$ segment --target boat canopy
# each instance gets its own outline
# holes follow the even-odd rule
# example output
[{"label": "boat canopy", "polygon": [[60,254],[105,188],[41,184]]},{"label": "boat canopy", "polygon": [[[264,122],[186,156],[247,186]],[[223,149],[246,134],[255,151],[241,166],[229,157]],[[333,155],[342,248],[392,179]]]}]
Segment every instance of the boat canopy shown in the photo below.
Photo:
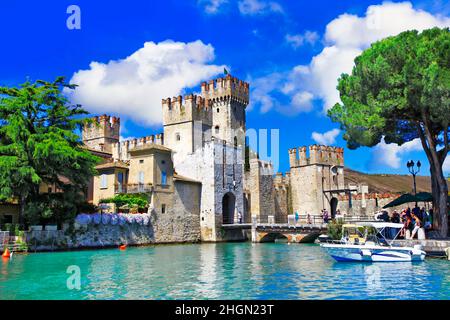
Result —
[{"label": "boat canopy", "polygon": [[377,229],[392,228],[400,229],[403,228],[404,225],[401,223],[380,222],[379,222],[356,222],[356,223],[358,226],[373,227]]}]

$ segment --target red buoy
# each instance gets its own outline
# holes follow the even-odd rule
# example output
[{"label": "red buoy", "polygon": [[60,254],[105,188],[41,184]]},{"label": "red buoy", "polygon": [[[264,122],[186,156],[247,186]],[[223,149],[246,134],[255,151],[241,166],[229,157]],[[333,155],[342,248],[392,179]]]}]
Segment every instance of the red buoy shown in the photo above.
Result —
[{"label": "red buoy", "polygon": [[6,247],[2,255],[3,258],[10,258],[10,254],[11,256],[9,249],[7,248]]},{"label": "red buoy", "polygon": [[119,248],[120,250],[124,250],[128,247],[125,245],[120,245]]}]

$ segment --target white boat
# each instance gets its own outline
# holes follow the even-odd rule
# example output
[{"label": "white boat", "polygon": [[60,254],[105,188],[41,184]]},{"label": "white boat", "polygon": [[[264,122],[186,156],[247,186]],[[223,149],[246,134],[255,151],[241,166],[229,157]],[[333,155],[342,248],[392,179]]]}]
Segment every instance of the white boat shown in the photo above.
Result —
[{"label": "white boat", "polygon": [[[352,224],[344,224],[342,228],[342,240],[319,244],[337,261],[342,262],[350,262],[354,261],[359,262],[391,262],[422,261],[425,259],[426,254],[419,245],[412,247],[408,247],[392,246],[393,242],[398,236],[403,225],[399,223],[375,222],[356,222]],[[385,235],[390,232],[393,239],[391,239]],[[369,234],[370,230],[375,230],[374,234]]]}]

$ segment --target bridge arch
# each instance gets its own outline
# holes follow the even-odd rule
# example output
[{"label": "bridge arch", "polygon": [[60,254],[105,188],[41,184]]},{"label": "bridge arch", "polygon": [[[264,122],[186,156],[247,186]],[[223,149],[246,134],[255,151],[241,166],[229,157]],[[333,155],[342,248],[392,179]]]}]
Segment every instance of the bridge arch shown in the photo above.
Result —
[{"label": "bridge arch", "polygon": [[274,242],[278,239],[287,240],[289,240],[287,236],[282,233],[276,232],[270,232],[261,237],[262,238],[258,241],[261,242]]},{"label": "bridge arch", "polygon": [[234,220],[235,205],[236,199],[235,195],[231,192],[228,192],[223,196],[222,201],[222,223],[225,224],[233,224],[235,219]]}]

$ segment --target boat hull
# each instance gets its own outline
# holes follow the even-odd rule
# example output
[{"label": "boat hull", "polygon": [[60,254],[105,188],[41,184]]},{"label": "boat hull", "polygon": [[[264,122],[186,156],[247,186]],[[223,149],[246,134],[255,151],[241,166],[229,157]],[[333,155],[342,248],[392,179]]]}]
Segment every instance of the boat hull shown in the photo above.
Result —
[{"label": "boat hull", "polygon": [[424,261],[426,253],[423,251],[415,248],[403,247],[388,247],[374,246],[356,245],[334,244],[321,244],[321,247],[325,249],[336,261],[341,262],[394,262],[417,261]]}]

